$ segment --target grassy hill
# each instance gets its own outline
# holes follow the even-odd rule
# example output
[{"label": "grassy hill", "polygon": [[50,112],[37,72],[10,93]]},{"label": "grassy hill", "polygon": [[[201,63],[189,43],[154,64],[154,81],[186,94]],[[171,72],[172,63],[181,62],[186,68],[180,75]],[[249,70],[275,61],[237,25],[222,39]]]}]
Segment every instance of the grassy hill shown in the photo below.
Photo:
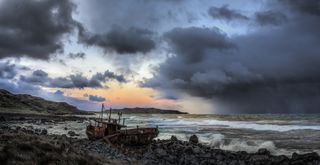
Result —
[{"label": "grassy hill", "polygon": [[87,112],[79,110],[77,107],[68,104],[64,102],[55,102],[46,100],[42,98],[29,95],[25,94],[13,94],[5,90],[1,89],[0,90],[0,112],[5,113],[25,113],[46,114],[86,114]]}]

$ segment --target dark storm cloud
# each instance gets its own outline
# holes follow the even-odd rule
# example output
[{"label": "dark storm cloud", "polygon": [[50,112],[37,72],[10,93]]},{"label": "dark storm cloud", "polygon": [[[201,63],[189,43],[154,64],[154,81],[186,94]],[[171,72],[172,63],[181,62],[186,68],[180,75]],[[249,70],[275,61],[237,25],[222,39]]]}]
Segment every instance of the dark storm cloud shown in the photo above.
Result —
[{"label": "dark storm cloud", "polygon": [[49,78],[47,73],[41,70],[38,70],[34,71],[30,77],[22,76],[24,75],[20,76],[20,80],[22,80],[22,81],[34,84],[41,84],[47,82]]},{"label": "dark storm cloud", "polygon": [[[142,85],[146,87],[152,87],[164,91],[180,93],[186,93],[190,95],[208,99],[211,99],[217,113],[296,113],[300,112],[307,113],[318,113],[320,104],[320,65],[319,46],[320,40],[319,36],[320,32],[320,18],[313,7],[305,7],[301,8],[293,7],[296,4],[292,1],[277,3],[277,8],[271,11],[280,11],[288,17],[284,23],[277,24],[277,28],[268,27],[259,29],[248,34],[229,37],[221,35],[219,32],[205,35],[197,35],[199,32],[191,31],[187,28],[181,28],[180,31],[189,31],[182,36],[198,36],[196,37],[187,37],[183,39],[173,40],[169,40],[169,44],[176,55],[170,58],[158,67],[153,78],[145,81]],[[228,43],[234,46],[224,46],[222,51],[218,51],[211,44],[206,44],[207,38],[211,38],[220,40],[219,45],[226,45],[224,43]],[[205,28],[198,28],[197,31],[209,31]],[[188,43],[194,43],[196,50],[202,50],[193,52],[193,44]],[[198,43],[202,46],[198,49]],[[186,62],[185,57],[190,60]],[[169,34],[177,30],[172,30]]]},{"label": "dark storm cloud", "polygon": [[76,53],[69,53],[68,56],[69,58],[74,59],[81,58],[79,59],[84,59],[86,55],[84,52],[80,52]]},{"label": "dark storm cloud", "polygon": [[54,1],[50,0],[4,0],[0,2],[0,58],[9,57],[19,57],[26,56],[41,59],[48,59],[49,55],[59,51],[63,51],[63,45],[60,40],[63,35],[71,32],[75,27],[77,23],[72,17],[72,12],[75,6],[68,0],[58,0]]},{"label": "dark storm cloud", "polygon": [[94,95],[90,95],[88,96],[90,101],[99,102],[104,102],[106,99],[103,97]]},{"label": "dark storm cloud", "polygon": [[308,14],[316,16],[319,16],[320,14],[320,1],[316,0],[293,0],[295,1],[289,0],[278,0],[279,2],[285,4],[283,5],[288,5],[292,10],[300,12],[304,14]]},{"label": "dark storm cloud", "polygon": [[230,9],[228,5],[224,5],[220,7],[210,7],[208,11],[209,15],[213,17],[215,19],[219,19],[228,21],[235,20],[248,20],[250,19],[246,16],[235,10]]},{"label": "dark storm cloud", "polygon": [[99,81],[106,81],[110,79],[113,79],[119,82],[123,82],[122,83],[126,82],[126,80],[124,76],[122,75],[118,75],[113,72],[112,72],[108,70],[103,73],[96,73],[96,74],[92,76],[92,79]]},{"label": "dark storm cloud", "polygon": [[202,57],[207,53],[205,52],[215,50],[217,51],[221,51],[235,47],[226,37],[226,35],[221,33],[217,28],[210,29],[206,28],[190,27],[192,28],[176,28],[171,31],[166,33],[164,36],[172,46],[174,51],[180,56],[184,59],[189,62],[196,62],[202,59]]},{"label": "dark storm cloud", "polygon": [[80,1],[79,8],[86,10],[90,12],[90,14],[84,14],[82,18],[86,18],[86,22],[91,29],[90,30],[98,34],[107,32],[111,30],[113,25],[117,25],[123,28],[136,27],[142,29],[152,29],[152,31],[157,31],[168,26],[177,25],[182,21],[187,22],[192,19],[196,19],[192,11],[199,11],[200,9],[194,9],[195,4],[198,4],[197,1],[168,0],[159,0],[155,1],[137,0],[133,1],[121,0],[94,0],[90,1]]},{"label": "dark storm cloud", "polygon": [[144,53],[148,52],[154,48],[155,48],[155,43],[153,39],[152,38],[152,32],[146,29],[136,28],[133,27],[126,29],[119,27],[113,27],[109,32],[102,34],[96,34],[92,35],[85,31],[84,29],[80,29],[79,36],[80,42],[88,45],[92,45],[97,46],[102,48],[106,51],[115,51],[119,53],[119,54],[136,53],[140,52]]},{"label": "dark storm cloud", "polygon": [[17,73],[17,68],[15,64],[11,64],[11,63],[7,61],[5,62],[0,62],[0,78],[7,79],[11,79],[15,77]]},{"label": "dark storm cloud", "polygon": [[44,87],[61,88],[80,88],[80,89],[88,87],[95,88],[100,88],[104,87],[103,83],[104,83],[111,80],[115,80],[119,82],[126,82],[125,77],[124,79],[123,75],[118,75],[112,72],[108,71],[108,70],[103,73],[97,73],[90,78],[88,78],[80,74],[70,75],[66,77],[61,77],[53,78],[49,77],[47,73],[41,70],[37,70],[32,73],[32,75],[28,76],[21,75],[20,78],[21,81],[35,85],[46,86]]},{"label": "dark storm cloud", "polygon": [[255,21],[259,24],[263,26],[264,25],[278,25],[284,23],[285,20],[286,22],[286,17],[283,13],[275,11],[266,11],[262,12],[259,12],[255,13]]}]

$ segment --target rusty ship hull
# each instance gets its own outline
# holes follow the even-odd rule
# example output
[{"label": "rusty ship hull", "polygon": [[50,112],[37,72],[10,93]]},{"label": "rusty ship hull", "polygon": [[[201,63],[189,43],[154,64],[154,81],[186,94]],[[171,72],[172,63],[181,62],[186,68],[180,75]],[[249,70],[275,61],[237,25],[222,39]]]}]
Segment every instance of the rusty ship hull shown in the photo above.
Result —
[{"label": "rusty ship hull", "polygon": [[103,110],[104,106],[102,105],[101,115],[101,119],[97,120],[95,120],[88,125],[86,129],[86,133],[88,138],[92,140],[99,139],[103,139],[108,143],[115,144],[136,145],[140,145],[149,144],[154,138],[158,136],[159,132],[158,127],[154,128],[139,128],[137,125],[137,128],[129,129],[123,129],[121,128],[126,128],[126,125],[124,125],[126,119],[122,119],[123,124],[119,124],[121,123],[121,119],[122,113],[118,113],[119,118],[117,119],[112,119],[111,116],[111,108],[109,114],[109,118],[106,120],[103,119]]}]

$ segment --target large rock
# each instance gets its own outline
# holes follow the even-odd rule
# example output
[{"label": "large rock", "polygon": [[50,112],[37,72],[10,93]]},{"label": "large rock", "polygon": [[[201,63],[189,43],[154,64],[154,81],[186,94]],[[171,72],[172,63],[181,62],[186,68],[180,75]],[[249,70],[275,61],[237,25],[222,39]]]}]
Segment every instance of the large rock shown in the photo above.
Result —
[{"label": "large rock", "polygon": [[6,121],[6,120],[4,116],[0,116],[0,122],[2,122]]},{"label": "large rock", "polygon": [[163,149],[159,148],[155,150],[155,152],[158,156],[162,157],[167,156],[167,152]]},{"label": "large rock", "polygon": [[191,154],[193,154],[193,148],[190,146],[189,146],[184,149],[184,153]]},{"label": "large rock", "polygon": [[68,135],[72,137],[75,136],[79,136],[79,134],[77,134],[73,131],[69,131],[68,134]]},{"label": "large rock", "polygon": [[196,135],[192,135],[189,139],[189,142],[195,144],[197,144],[199,141],[197,136]]},{"label": "large rock", "polygon": [[320,156],[315,152],[303,154],[298,154],[294,152],[292,155],[292,160],[309,160],[307,161],[314,160],[320,160]]},{"label": "large rock", "polygon": [[281,156],[274,156],[270,158],[270,161],[275,164],[281,164],[279,163],[286,164],[287,163],[288,165],[289,158],[283,155],[279,155]]},{"label": "large rock", "polygon": [[40,134],[43,135],[47,135],[48,131],[45,129],[43,129]]},{"label": "large rock", "polygon": [[262,155],[270,155],[270,151],[266,150],[268,149],[262,148],[258,150],[257,153],[257,154]]},{"label": "large rock", "polygon": [[171,141],[178,141],[177,137],[173,135],[171,137]]}]

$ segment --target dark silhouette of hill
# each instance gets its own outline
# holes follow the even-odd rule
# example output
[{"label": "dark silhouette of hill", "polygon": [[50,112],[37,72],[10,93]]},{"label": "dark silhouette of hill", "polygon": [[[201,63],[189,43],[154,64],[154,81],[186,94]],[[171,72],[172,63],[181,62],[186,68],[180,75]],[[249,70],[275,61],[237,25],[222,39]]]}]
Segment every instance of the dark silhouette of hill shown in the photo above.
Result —
[{"label": "dark silhouette of hill", "polygon": [[51,114],[87,114],[88,112],[80,110],[76,107],[64,102],[59,102],[49,101],[42,98],[26,94],[14,94],[9,92],[9,91],[2,89],[0,89],[0,112],[5,113],[30,113]]}]

